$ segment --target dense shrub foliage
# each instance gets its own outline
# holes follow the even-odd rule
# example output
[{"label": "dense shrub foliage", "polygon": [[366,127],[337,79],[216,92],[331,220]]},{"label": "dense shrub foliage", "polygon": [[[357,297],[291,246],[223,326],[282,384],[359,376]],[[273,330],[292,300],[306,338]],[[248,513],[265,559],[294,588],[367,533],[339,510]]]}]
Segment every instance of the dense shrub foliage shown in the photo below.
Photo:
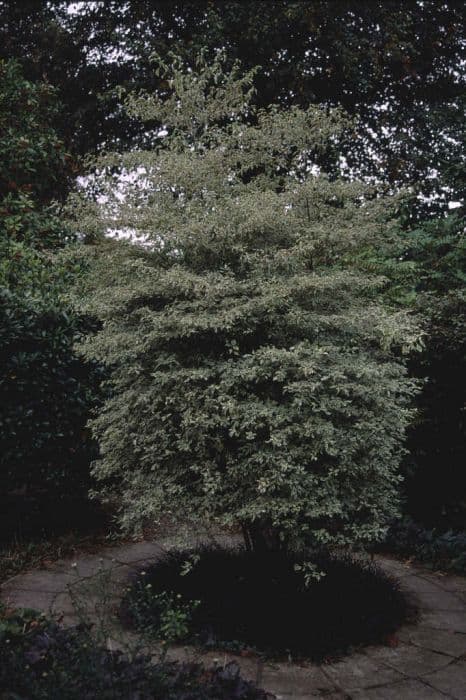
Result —
[{"label": "dense shrub foliage", "polygon": [[[139,95],[129,102],[133,114],[165,123],[167,134],[153,150],[104,157],[97,166],[109,175],[97,183],[108,200],[106,225],[129,228],[147,238],[147,247],[136,252],[103,255],[90,288],[88,309],[100,317],[104,328],[83,346],[87,356],[111,366],[113,394],[92,424],[102,452],[93,472],[101,484],[101,495],[121,503],[121,523],[129,529],[161,516],[220,525],[241,524],[249,548],[293,546],[305,539],[321,544],[363,544],[383,534],[385,522],[397,512],[398,469],[413,389],[400,354],[417,343],[417,332],[404,312],[396,313],[378,304],[375,297],[385,280],[350,268],[347,254],[381,238],[390,230],[388,204],[363,184],[332,181],[307,167],[339,137],[339,115],[318,109],[254,111],[250,103],[252,74],[223,73],[219,57],[208,67],[201,58],[193,73],[176,66],[167,76],[170,93],[166,100]],[[118,174],[130,170],[140,176],[128,184],[123,204],[118,189]]]},{"label": "dense shrub foliage", "polygon": [[60,258],[57,252],[71,241],[71,235],[51,201],[66,187],[70,172],[67,153],[50,124],[57,107],[53,90],[45,84],[32,84],[24,80],[16,64],[0,64],[0,410],[0,489],[2,493],[19,489],[53,489],[55,493],[76,495],[76,488],[82,492],[88,485],[88,466],[93,446],[84,431],[89,409],[93,401],[97,375],[90,365],[84,365],[74,352],[74,342],[88,330],[89,323],[75,315],[67,298],[70,285],[83,270],[71,258]]},{"label": "dense shrub foliage", "polygon": [[150,658],[141,656],[130,659],[122,653],[97,647],[87,629],[81,626],[65,629],[31,611],[25,610],[0,614],[0,689],[4,698],[27,698],[33,700],[157,700],[266,700],[268,695],[240,677],[238,667],[233,664],[208,670],[194,664],[182,664],[163,662],[151,663]]},{"label": "dense shrub foliage", "polygon": [[415,306],[425,320],[425,346],[423,352],[411,359],[410,372],[425,382],[419,398],[419,417],[410,432],[408,445],[409,449],[407,489],[407,513],[430,527],[466,529],[466,429],[464,384],[459,378],[463,376],[466,360],[466,243],[464,233],[464,217],[452,216],[445,219],[429,222],[406,235],[407,250],[405,256],[416,264],[416,295]]},{"label": "dense shrub foliage", "polygon": [[442,219],[426,221],[413,228],[403,215],[400,220],[400,236],[387,236],[381,244],[378,240],[361,251],[351,255],[352,262],[363,268],[383,275],[390,281],[378,299],[399,308],[413,309],[422,320],[423,336],[422,351],[411,356],[408,366],[410,375],[421,380],[422,389],[417,398],[417,414],[408,434],[407,446],[408,450],[403,469],[404,476],[405,512],[428,527],[445,529],[466,529],[466,451],[466,437],[464,389],[460,377],[464,374],[466,327],[466,292],[465,281],[466,259],[464,229],[464,217],[454,213]]},{"label": "dense shrub foliage", "polygon": [[[17,63],[13,61],[7,62],[1,61],[0,66],[0,77],[2,89],[0,95],[0,154],[1,162],[0,187],[2,198],[2,206],[8,208],[10,200],[25,201],[28,197],[31,210],[36,205],[48,204],[54,199],[59,199],[61,193],[66,192],[72,170],[71,157],[66,152],[64,146],[55,129],[54,122],[60,109],[54,88],[45,82],[32,82],[25,80]],[[28,240],[32,232],[26,228],[23,232],[7,219],[2,222],[6,227],[11,223],[11,236]],[[59,231],[55,239],[48,238],[54,222],[47,221],[43,235],[43,247],[55,242],[61,236]],[[30,220],[16,222],[26,227]],[[38,246],[39,236],[35,235],[34,244]]]},{"label": "dense shrub foliage", "polygon": [[416,523],[411,518],[404,518],[391,526],[384,541],[380,546],[380,551],[385,551],[416,560],[431,569],[466,574],[466,533],[462,531],[441,531],[433,529],[430,530]]},{"label": "dense shrub foliage", "polygon": [[89,439],[84,431],[89,409],[93,399],[94,383],[90,367],[83,364],[74,353],[73,344],[82,335],[85,327],[62,297],[67,291],[68,266],[59,264],[48,256],[20,243],[7,242],[7,251],[0,269],[0,346],[0,421],[0,429],[2,446],[0,483],[8,491],[26,485],[30,488],[38,487],[70,494],[78,487],[81,491],[88,483],[88,464],[92,453]]},{"label": "dense shrub foliage", "polygon": [[318,660],[348,652],[358,645],[381,642],[415,614],[414,608],[398,588],[397,584],[374,565],[364,561],[318,555],[312,557],[316,566],[326,574],[308,586],[302,574],[310,555],[293,556],[278,552],[250,553],[240,550],[202,549],[193,551],[178,551],[166,554],[154,564],[140,573],[123,600],[121,614],[123,620],[155,637],[173,641],[174,633],[178,632],[178,639],[198,643],[209,648],[253,649],[277,656],[309,657]]}]

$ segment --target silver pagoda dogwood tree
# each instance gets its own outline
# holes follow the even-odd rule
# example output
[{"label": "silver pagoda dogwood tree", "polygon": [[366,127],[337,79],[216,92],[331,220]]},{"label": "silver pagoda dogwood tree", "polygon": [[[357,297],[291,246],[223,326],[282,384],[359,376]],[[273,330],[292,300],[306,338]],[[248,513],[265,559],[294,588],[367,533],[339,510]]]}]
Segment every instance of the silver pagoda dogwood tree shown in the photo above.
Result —
[{"label": "silver pagoda dogwood tree", "polygon": [[159,519],[242,528],[247,548],[298,547],[304,542],[321,546],[362,546],[380,537],[388,520],[397,513],[397,490],[404,435],[411,416],[410,399],[416,388],[407,377],[403,357],[419,342],[417,329],[406,314],[392,311],[376,302],[385,281],[351,265],[358,253],[388,236],[390,203],[359,182],[330,181],[314,164],[336,144],[343,116],[317,107],[306,109],[273,107],[256,112],[251,103],[254,74],[224,70],[221,55],[208,63],[202,55],[193,68],[158,66],[167,81],[165,95],[133,95],[126,104],[133,116],[161,126],[150,149],[103,156],[98,163],[102,225],[142,236],[145,246],[113,244],[101,247],[86,306],[103,321],[101,330],[84,344],[84,354],[109,366],[111,394],[92,426],[101,448],[94,470],[100,496],[120,505],[120,522],[128,531]]}]

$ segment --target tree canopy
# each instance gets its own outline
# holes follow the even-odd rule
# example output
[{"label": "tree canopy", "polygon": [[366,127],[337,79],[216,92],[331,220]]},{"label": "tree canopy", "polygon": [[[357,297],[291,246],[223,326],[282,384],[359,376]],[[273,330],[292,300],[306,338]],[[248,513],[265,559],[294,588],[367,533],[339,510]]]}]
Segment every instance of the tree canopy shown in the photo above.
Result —
[{"label": "tree canopy", "polygon": [[[209,63],[202,54],[190,71],[180,63],[159,67],[169,89],[166,97],[136,95],[127,102],[132,115],[163,122],[166,132],[155,149],[102,156],[96,167],[102,173],[101,192],[106,198],[104,225],[125,226],[145,236],[146,246],[125,252],[119,246],[99,260],[86,308],[101,319],[103,329],[83,345],[86,355],[110,367],[112,395],[92,425],[102,453],[93,470],[103,496],[121,504],[120,521],[128,529],[139,527],[148,518],[226,525],[241,524],[248,546],[293,546],[306,540],[317,545],[360,545],[378,538],[397,509],[398,470],[414,385],[407,376],[401,353],[418,344],[418,333],[407,313],[391,311],[377,303],[376,294],[385,281],[350,266],[347,255],[388,234],[391,205],[361,182],[347,183],[313,173],[310,162],[324,152],[342,127],[338,113],[315,107],[257,109],[252,102],[253,74],[225,70],[219,55]],[[139,173],[120,198],[114,179],[128,170]]]}]

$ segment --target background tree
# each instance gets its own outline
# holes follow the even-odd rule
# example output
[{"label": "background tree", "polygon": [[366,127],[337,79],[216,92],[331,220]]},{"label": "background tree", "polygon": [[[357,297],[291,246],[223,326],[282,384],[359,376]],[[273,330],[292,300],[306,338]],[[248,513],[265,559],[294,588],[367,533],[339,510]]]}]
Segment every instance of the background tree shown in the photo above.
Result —
[{"label": "background tree", "polygon": [[[72,237],[52,199],[67,189],[67,182],[71,176],[73,164],[55,130],[52,126],[58,106],[54,89],[48,84],[27,82],[16,62],[0,63],[0,411],[0,492],[2,496],[2,516],[7,517],[6,497],[13,492],[26,489],[28,496],[47,493],[55,498],[84,495],[89,485],[89,463],[93,448],[85,429],[89,409],[94,400],[96,376],[90,365],[84,365],[74,352],[74,341],[86,331],[88,324],[74,314],[66,298],[72,281],[81,270],[70,260],[60,259],[57,253],[71,242]],[[2,535],[8,526],[3,522]]]},{"label": "background tree", "polygon": [[449,199],[464,199],[464,157],[457,164],[464,139],[464,10],[462,2],[429,0],[390,0],[361,2],[357,0],[276,0],[272,2],[231,0],[199,1],[149,0],[70,3],[62,0],[16,3],[4,0],[0,4],[0,57],[20,57],[28,78],[41,81],[44,76],[57,87],[64,109],[58,128],[74,152],[87,153],[104,144],[127,144],[145,139],[139,124],[122,111],[117,86],[129,89],[163,89],[163,83],[154,76],[149,56],[155,51],[166,58],[170,50],[189,58],[203,48],[225,48],[230,62],[238,58],[246,69],[261,65],[264,70],[257,80],[256,103],[261,107],[277,101],[307,107],[310,103],[340,106],[358,119],[356,128],[350,129],[344,152],[347,174],[385,180],[392,185],[411,184],[425,196],[415,204],[416,217],[446,209]]},{"label": "background tree", "polygon": [[442,218],[422,222],[415,228],[403,227],[403,216],[397,220],[398,235],[388,236],[381,242],[376,240],[355,254],[351,254],[351,262],[363,270],[383,275],[389,282],[378,299],[399,308],[414,310],[423,323],[423,350],[411,356],[408,365],[410,375],[421,380],[422,388],[417,398],[417,415],[408,435],[408,451],[404,463],[404,513],[429,528],[460,529],[466,528],[466,501],[464,391],[462,382],[457,380],[464,373],[465,353],[465,253],[464,220],[461,216],[451,214]]},{"label": "background tree", "polygon": [[463,384],[459,378],[463,375],[466,358],[466,255],[463,219],[452,215],[444,219],[431,221],[410,232],[406,240],[408,245],[405,256],[416,265],[416,308],[425,320],[425,346],[423,351],[412,358],[409,372],[423,380],[424,386],[419,398],[419,414],[408,441],[410,453],[407,462],[407,512],[418,520],[432,527],[466,529],[466,480],[465,401]]},{"label": "background tree", "polygon": [[[347,254],[386,234],[389,214],[386,202],[361,183],[334,182],[309,172],[309,163],[330,148],[342,129],[338,114],[313,107],[255,109],[251,102],[252,73],[224,72],[219,56],[210,62],[200,58],[194,70],[160,68],[169,92],[166,98],[138,95],[128,101],[131,114],[166,124],[167,134],[154,149],[100,158],[101,192],[107,199],[105,226],[128,227],[146,238],[146,247],[109,253],[101,258],[89,294],[89,309],[101,318],[103,329],[83,345],[88,358],[105,362],[111,370],[112,396],[92,424],[102,452],[94,470],[102,495],[121,504],[120,521],[128,530],[160,516],[191,522],[242,526],[247,546],[254,549],[294,545],[307,540],[319,545],[360,545],[378,538],[397,509],[398,470],[413,388],[399,351],[417,342],[417,333],[404,312],[395,313],[377,304],[375,297],[384,279],[357,272],[344,264]],[[126,186],[123,202],[116,186],[120,174],[130,171],[140,174]]]}]

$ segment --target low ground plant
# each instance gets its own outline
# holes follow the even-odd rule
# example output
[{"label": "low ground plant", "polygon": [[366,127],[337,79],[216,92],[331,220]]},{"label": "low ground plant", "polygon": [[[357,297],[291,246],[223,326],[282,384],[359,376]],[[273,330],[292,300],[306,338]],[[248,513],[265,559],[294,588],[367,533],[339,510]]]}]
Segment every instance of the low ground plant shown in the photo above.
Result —
[{"label": "low ground plant", "polygon": [[267,700],[268,695],[240,677],[238,666],[232,664],[222,667],[207,669],[195,664],[181,664],[164,661],[153,663],[149,657],[141,655],[131,658],[119,651],[112,651],[96,644],[89,629],[82,625],[71,628],[63,628],[53,621],[31,610],[11,611],[3,609],[0,613],[0,687],[2,699],[15,700],[26,698],[30,700],[211,700]]},{"label": "low ground plant", "polygon": [[458,573],[466,575],[466,532],[449,530],[444,532],[434,529],[428,529],[409,518],[405,518],[391,526],[383,543],[378,547],[379,551],[386,551],[404,557],[408,557],[421,563],[425,566],[437,570]]}]

